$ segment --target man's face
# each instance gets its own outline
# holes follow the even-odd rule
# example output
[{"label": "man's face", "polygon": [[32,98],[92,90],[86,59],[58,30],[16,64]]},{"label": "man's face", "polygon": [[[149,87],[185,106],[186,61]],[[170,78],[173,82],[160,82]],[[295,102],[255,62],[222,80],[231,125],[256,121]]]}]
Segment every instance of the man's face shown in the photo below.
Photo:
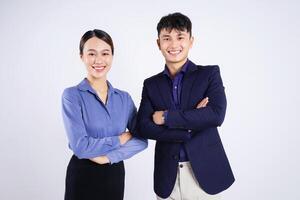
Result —
[{"label": "man's face", "polygon": [[158,45],[160,50],[165,58],[167,66],[169,64],[181,64],[183,65],[186,60],[188,56],[188,53],[193,43],[193,39],[187,31],[181,31],[174,29],[173,28],[170,32],[166,29],[162,29],[157,40]]}]

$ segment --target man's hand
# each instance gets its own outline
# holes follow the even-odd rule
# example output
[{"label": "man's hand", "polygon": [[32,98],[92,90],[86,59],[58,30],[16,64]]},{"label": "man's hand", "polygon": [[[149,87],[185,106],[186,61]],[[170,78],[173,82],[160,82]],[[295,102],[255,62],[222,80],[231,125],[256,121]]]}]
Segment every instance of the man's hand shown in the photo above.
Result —
[{"label": "man's hand", "polygon": [[209,99],[207,96],[206,98],[205,98],[199,102],[196,108],[198,109],[201,108],[206,107],[207,103],[208,105]]},{"label": "man's hand", "polygon": [[120,143],[122,145],[129,141],[132,137],[132,136],[130,132],[126,132],[122,133],[119,137]]},{"label": "man's hand", "polygon": [[163,125],[165,123],[164,116],[163,118],[164,111],[155,111],[152,116],[153,120],[153,122],[157,125]]},{"label": "man's hand", "polygon": [[[152,116],[153,122],[157,125],[163,125],[165,122],[164,115],[163,117],[164,111],[155,111]],[[201,108],[206,107],[209,101],[209,98],[207,97],[203,99],[197,104],[196,108],[198,109]]]}]

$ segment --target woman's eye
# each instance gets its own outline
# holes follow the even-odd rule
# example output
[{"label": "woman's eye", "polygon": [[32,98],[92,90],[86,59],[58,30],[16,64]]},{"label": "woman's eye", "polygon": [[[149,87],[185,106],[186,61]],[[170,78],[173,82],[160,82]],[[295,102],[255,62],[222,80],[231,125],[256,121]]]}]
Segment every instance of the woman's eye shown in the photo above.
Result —
[{"label": "woman's eye", "polygon": [[94,56],[96,54],[92,53],[87,54],[90,56]]}]

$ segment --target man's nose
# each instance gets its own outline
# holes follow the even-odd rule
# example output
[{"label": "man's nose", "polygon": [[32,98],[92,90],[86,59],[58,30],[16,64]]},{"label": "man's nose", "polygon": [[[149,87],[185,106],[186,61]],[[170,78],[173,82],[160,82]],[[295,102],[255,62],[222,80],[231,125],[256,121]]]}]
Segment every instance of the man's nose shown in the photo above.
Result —
[{"label": "man's nose", "polygon": [[171,40],[171,45],[170,43],[171,47],[177,47],[179,45],[179,41],[175,39],[173,40]]}]

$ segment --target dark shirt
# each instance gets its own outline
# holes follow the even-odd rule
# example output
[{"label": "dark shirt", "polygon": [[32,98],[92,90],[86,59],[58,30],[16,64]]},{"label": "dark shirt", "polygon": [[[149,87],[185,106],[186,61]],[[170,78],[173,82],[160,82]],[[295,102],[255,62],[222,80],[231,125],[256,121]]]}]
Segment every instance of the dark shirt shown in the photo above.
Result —
[{"label": "dark shirt", "polygon": [[[181,99],[182,81],[184,76],[187,70],[189,65],[188,65],[190,61],[188,59],[184,65],[183,65],[181,69],[175,76],[176,77],[172,77],[166,65],[163,73],[168,77],[172,84],[172,105],[171,109],[180,109],[181,107]],[[180,162],[188,161],[189,160],[184,146],[185,145],[181,144],[179,159]],[[165,122],[168,114],[168,113],[166,110],[165,117]]]}]

